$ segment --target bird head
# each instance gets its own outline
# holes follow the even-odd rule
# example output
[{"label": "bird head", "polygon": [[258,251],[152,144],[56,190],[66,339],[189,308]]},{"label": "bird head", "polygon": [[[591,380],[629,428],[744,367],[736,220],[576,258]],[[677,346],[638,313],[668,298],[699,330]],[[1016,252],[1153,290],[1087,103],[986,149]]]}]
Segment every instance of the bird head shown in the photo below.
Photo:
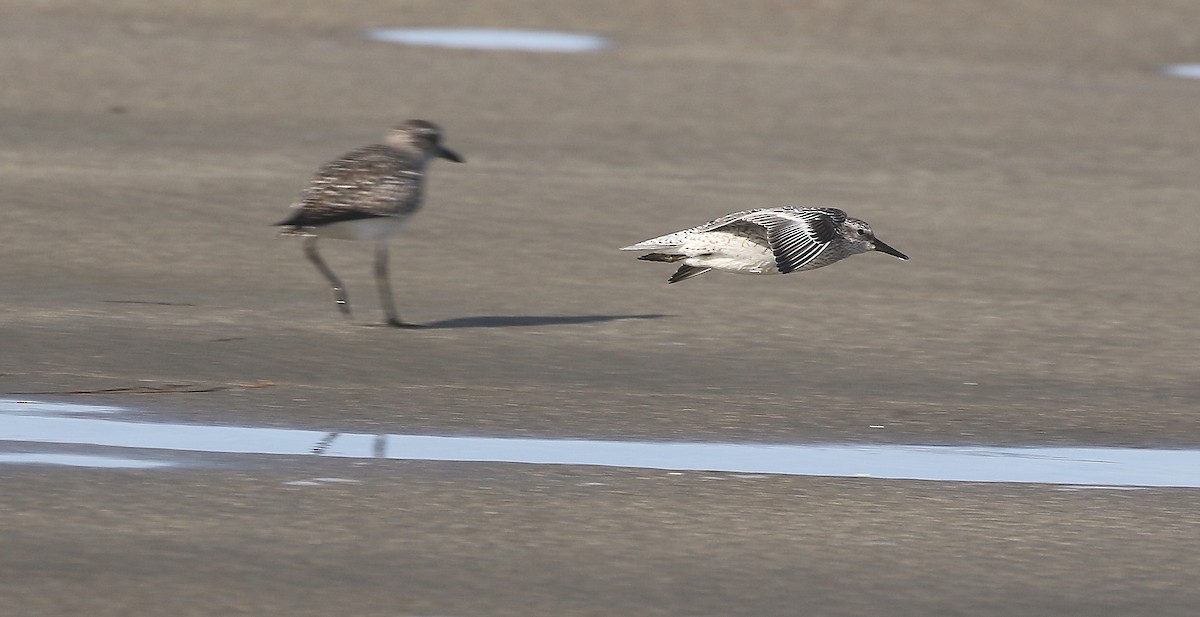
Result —
[{"label": "bird head", "polygon": [[859,219],[847,218],[842,229],[843,237],[861,252],[878,251],[894,256],[902,260],[906,260],[909,258],[904,254],[876,238],[870,227],[866,222]]},{"label": "bird head", "polygon": [[455,152],[441,144],[442,132],[439,126],[429,121],[414,119],[395,127],[388,132],[386,142],[389,146],[402,150],[414,150],[429,158],[438,157],[457,162],[464,162],[463,158]]}]

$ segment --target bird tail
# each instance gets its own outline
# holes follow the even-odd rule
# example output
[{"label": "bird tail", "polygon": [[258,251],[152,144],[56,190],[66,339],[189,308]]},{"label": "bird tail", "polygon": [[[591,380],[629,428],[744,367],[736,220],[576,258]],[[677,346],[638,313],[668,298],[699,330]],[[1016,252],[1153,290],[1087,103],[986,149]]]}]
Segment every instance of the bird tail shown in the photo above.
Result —
[{"label": "bird tail", "polygon": [[278,235],[286,236],[309,235],[302,224],[302,211],[298,208],[296,204],[292,204],[292,210],[286,218],[270,225],[281,228]]},{"label": "bird tail", "polygon": [[299,236],[312,235],[301,226],[293,225],[289,225],[285,223],[277,223],[276,226],[280,226],[282,227],[279,231],[279,236]]}]

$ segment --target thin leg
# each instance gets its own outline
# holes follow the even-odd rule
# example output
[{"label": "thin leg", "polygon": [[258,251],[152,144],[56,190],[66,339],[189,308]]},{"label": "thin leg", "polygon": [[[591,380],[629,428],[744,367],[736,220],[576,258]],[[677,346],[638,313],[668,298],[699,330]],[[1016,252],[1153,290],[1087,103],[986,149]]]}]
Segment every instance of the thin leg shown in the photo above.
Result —
[{"label": "thin leg", "polygon": [[310,451],[313,454],[320,455],[324,455],[330,446],[341,433],[336,432],[330,432],[313,446]]},{"label": "thin leg", "polygon": [[381,240],[376,243],[374,271],[381,302],[387,317],[386,324],[394,327],[409,328],[420,327],[419,325],[406,323],[400,320],[395,307],[389,278],[388,263],[389,259],[388,246],[385,240]]},{"label": "thin leg", "polygon": [[307,236],[304,240],[304,250],[307,257],[331,284],[337,306],[344,316],[350,316],[351,312],[348,303],[344,285],[322,259],[317,250],[317,236]]}]

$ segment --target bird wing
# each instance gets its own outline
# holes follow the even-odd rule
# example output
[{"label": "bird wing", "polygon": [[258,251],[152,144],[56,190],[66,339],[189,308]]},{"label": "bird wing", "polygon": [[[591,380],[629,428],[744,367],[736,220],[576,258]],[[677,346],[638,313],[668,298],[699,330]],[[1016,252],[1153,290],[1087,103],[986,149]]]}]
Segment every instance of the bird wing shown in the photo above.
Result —
[{"label": "bird wing", "polygon": [[392,149],[382,146],[369,146],[349,153],[343,157],[325,164],[317,172],[294,206],[295,210],[290,218],[279,224],[283,225],[316,226],[357,219],[408,214],[416,210],[420,205],[422,173],[406,157]]},{"label": "bird wing", "polygon": [[845,221],[845,212],[830,208],[803,208],[784,207],[745,211],[722,217],[702,226],[706,232],[746,222],[761,226],[767,231],[767,237],[776,262],[776,266],[780,273],[785,274],[800,269],[821,254],[839,234],[840,225]]},{"label": "bird wing", "polygon": [[667,249],[676,248],[698,233],[724,228],[736,224],[744,224],[747,215],[760,211],[751,209],[733,213],[723,216],[700,225],[643,241],[629,246],[623,247],[619,250],[633,251]]}]

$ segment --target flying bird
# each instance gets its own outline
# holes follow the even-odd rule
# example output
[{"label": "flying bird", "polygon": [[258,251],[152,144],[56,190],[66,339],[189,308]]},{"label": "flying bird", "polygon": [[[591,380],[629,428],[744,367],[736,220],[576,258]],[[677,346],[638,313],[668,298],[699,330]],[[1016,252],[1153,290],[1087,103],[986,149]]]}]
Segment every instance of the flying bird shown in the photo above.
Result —
[{"label": "flying bird", "polygon": [[784,274],[823,267],[859,253],[879,251],[907,261],[907,256],[878,239],[866,221],[851,217],[840,209],[784,206],[774,208],[752,209],[733,213],[694,227],[646,240],[620,250],[648,252],[637,259],[681,264],[678,270],[668,279],[668,283],[680,282],[715,269],[748,274]]}]

